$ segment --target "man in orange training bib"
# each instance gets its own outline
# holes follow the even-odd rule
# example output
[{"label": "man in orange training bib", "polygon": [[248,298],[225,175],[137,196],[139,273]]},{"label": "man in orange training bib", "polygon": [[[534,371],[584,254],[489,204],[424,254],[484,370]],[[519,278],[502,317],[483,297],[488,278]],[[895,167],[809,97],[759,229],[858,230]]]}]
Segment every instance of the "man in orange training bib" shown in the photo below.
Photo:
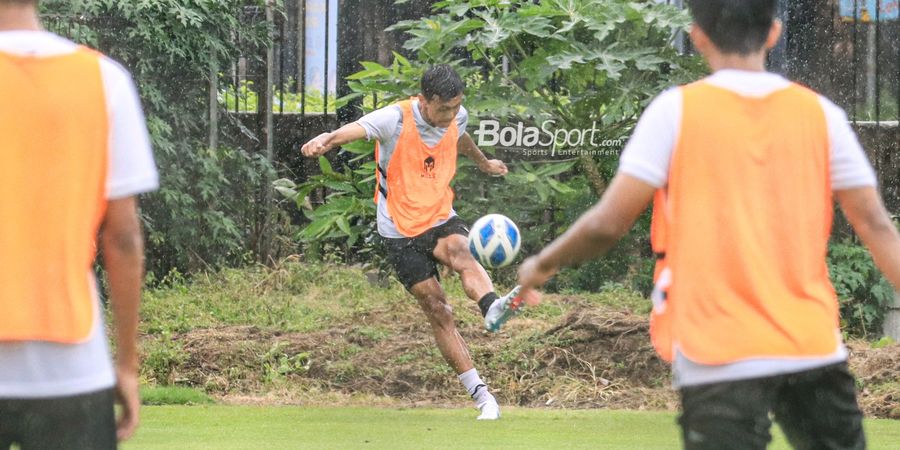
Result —
[{"label": "man in orange training bib", "polygon": [[456,172],[457,153],[462,153],[475,161],[482,172],[501,177],[508,172],[503,161],[487,159],[466,131],[468,115],[462,104],[465,84],[449,65],[437,65],[426,71],[421,80],[421,93],[416,97],[375,111],[333,132],[320,135],[302,146],[302,153],[308,157],[317,157],[336,147],[361,139],[376,140],[377,184],[377,227],[388,251],[388,260],[406,289],[414,295],[430,323],[438,346],[444,358],[454,370],[481,412],[479,420],[499,419],[499,406],[474,367],[465,343],[456,328],[452,312],[438,278],[437,263],[443,264],[459,274],[467,296],[476,301],[487,320],[500,316],[506,297],[499,298],[487,273],[468,251],[467,226],[451,207],[454,196],[450,183]]},{"label": "man in orange training bib", "polygon": [[[0,181],[0,413],[0,450],[16,444],[20,449],[111,449],[132,435],[139,421],[137,326],[143,271],[143,243],[135,195],[157,188],[158,178],[136,89],[127,71],[105,56],[41,29],[35,0],[0,0]],[[98,233],[102,231],[101,246],[109,284],[111,309],[115,324],[115,366],[110,359],[93,269]],[[117,425],[114,402],[122,406]]]},{"label": "man in orange training bib", "polygon": [[775,19],[776,0],[694,0],[688,2],[695,21],[690,37],[715,73],[703,80],[663,92],[644,112],[621,158],[619,171],[601,200],[556,241],[521,265],[519,275],[526,303],[538,303],[537,289],[560,269],[602,255],[626,232],[655,196],[652,241],[658,260],[651,327],[652,342],[662,357],[673,362],[674,385],[680,392],[683,411],[679,419],[686,449],[763,449],[770,441],[771,412],[794,447],[805,449],[864,449],[863,421],[839,328],[839,309],[826,264],[834,197],[892,285],[900,287],[900,238],[875,188],[877,179],[841,109],[817,93],[764,70],[767,51],[778,41],[782,24]]}]

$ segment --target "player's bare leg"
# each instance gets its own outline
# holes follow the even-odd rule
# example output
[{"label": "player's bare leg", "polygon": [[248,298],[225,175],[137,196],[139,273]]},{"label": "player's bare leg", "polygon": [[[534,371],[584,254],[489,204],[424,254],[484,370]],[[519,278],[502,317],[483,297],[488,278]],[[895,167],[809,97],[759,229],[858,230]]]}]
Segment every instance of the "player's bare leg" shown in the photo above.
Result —
[{"label": "player's bare leg", "polygon": [[433,253],[436,259],[460,275],[462,284],[467,296],[477,302],[485,319],[485,327],[491,331],[498,331],[501,325],[517,313],[519,305],[514,299],[518,294],[518,286],[504,297],[498,297],[494,290],[493,284],[484,268],[479,264],[469,251],[467,237],[455,234],[439,239]]},{"label": "player's bare leg", "polygon": [[419,305],[428,319],[433,331],[436,342],[445,360],[459,374],[474,368],[465,343],[457,330],[452,312],[452,308],[447,302],[446,295],[436,278],[432,277],[411,287],[410,291],[416,298]]},{"label": "player's bare leg", "polygon": [[478,301],[489,293],[494,292],[494,286],[486,271],[475,259],[469,251],[467,238],[461,235],[455,234],[439,239],[433,253],[437,260],[460,275],[461,281],[466,295],[473,300]]},{"label": "player's bare leg", "polygon": [[429,321],[438,347],[443,357],[454,370],[482,413],[478,418],[490,420],[499,418],[499,408],[493,396],[488,392],[487,387],[480,378],[474,367],[465,342],[457,330],[452,312],[452,307],[448,304],[446,295],[436,278],[432,277],[411,287],[410,291],[416,298],[419,304]]}]

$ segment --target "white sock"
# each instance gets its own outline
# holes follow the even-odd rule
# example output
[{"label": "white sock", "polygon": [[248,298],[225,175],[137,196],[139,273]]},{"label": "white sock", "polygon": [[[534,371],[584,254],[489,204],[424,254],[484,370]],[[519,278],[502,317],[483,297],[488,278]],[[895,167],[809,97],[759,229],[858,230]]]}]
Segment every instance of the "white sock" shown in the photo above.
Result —
[{"label": "white sock", "polygon": [[473,368],[457,376],[465,387],[470,396],[472,397],[476,404],[480,404],[492,397],[486,385],[480,377],[476,369]]}]

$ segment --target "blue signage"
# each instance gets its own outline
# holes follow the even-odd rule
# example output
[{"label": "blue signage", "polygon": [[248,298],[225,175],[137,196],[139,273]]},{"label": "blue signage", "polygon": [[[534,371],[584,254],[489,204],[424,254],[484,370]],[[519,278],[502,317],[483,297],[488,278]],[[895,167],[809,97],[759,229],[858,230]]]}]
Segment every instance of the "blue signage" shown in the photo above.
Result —
[{"label": "blue signage", "polygon": [[[336,93],[337,79],[336,75],[337,69],[337,38],[338,0],[306,0],[306,46],[305,51],[306,55],[306,84],[309,89],[323,93],[327,83],[327,89],[330,94]],[[325,55],[326,45],[326,35],[328,56]],[[325,79],[326,69],[326,59],[328,79]],[[326,22],[328,26],[328,32],[326,33]],[[326,21],[326,11],[329,17]]]},{"label": "blue signage", "polygon": [[[840,0],[840,12],[841,16],[849,19],[855,18],[864,22],[875,21],[877,17],[881,20],[897,20],[900,12],[900,0]],[[877,16],[876,11],[880,9]]]}]

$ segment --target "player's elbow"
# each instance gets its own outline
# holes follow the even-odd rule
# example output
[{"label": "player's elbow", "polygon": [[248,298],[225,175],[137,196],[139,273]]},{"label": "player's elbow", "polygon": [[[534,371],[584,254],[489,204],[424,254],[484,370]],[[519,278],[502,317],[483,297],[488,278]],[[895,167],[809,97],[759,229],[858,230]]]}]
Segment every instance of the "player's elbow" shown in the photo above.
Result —
[{"label": "player's elbow", "polygon": [[882,236],[897,233],[889,214],[880,201],[876,199],[865,203],[860,207],[844,209],[847,217],[857,234],[864,238]]},{"label": "player's elbow", "polygon": [[128,197],[123,199],[111,200],[108,205],[102,231],[101,242],[102,248],[105,254],[118,256],[141,255],[143,251],[143,237],[137,207],[137,201],[135,197]]},{"label": "player's elbow", "polygon": [[102,239],[103,247],[103,251],[107,254],[113,253],[124,256],[129,256],[142,255],[143,251],[143,238],[139,227],[133,229],[112,231],[107,230],[104,234]]},{"label": "player's elbow", "polygon": [[853,223],[854,230],[866,241],[865,237],[877,237],[892,236],[898,232],[888,214],[884,211],[869,211]]},{"label": "player's elbow", "polygon": [[142,230],[138,219],[135,217],[131,220],[117,222],[108,227],[104,228],[101,241],[104,253],[108,255],[131,256],[142,256],[144,247]]}]

